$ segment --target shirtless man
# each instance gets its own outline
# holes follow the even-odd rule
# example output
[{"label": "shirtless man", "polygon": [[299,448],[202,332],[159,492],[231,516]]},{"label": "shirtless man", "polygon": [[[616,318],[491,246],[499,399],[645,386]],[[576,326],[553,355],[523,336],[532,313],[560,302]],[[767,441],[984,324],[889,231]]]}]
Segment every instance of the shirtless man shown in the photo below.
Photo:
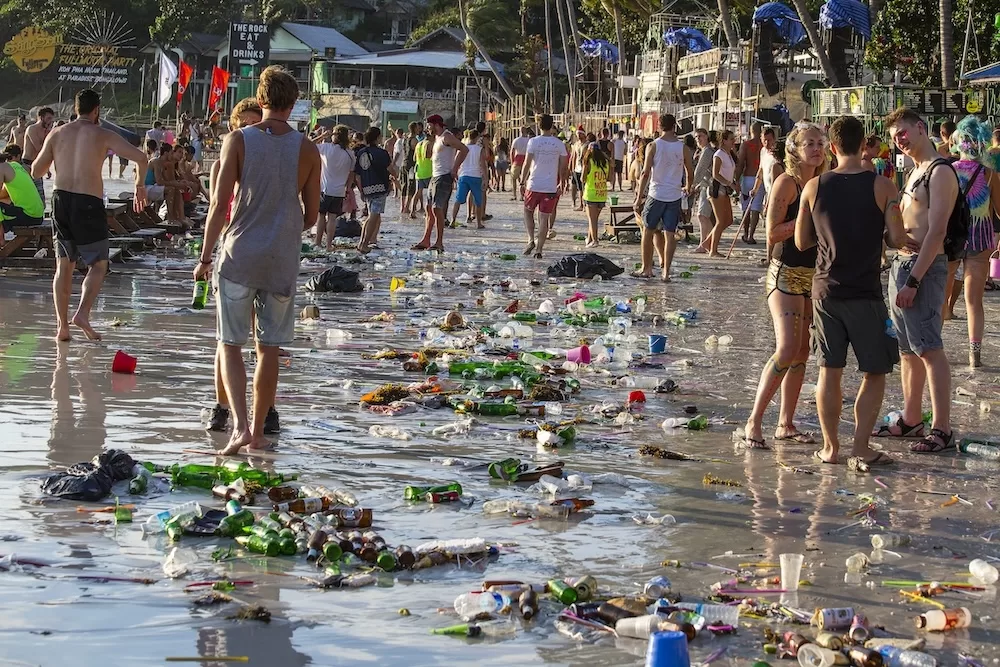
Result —
[{"label": "shirtless man", "polygon": [[[949,220],[960,192],[957,174],[934,146],[921,117],[902,106],[887,117],[885,123],[897,148],[915,164],[902,194],[902,212],[908,246],[900,250],[893,262],[889,282],[889,295],[891,315],[897,333],[901,357],[901,374],[904,403],[902,415],[895,423],[883,425],[875,434],[880,436],[924,438],[910,447],[912,452],[935,453],[955,449],[955,443],[950,421],[950,369],[941,338],[942,312],[946,290],[950,285],[945,242]],[[933,417],[930,434],[923,437],[922,398],[925,383],[929,384]]]},{"label": "shirtless man", "polygon": [[[36,122],[27,128],[24,135],[23,152],[23,157],[22,161],[26,168],[30,168],[32,164],[40,152],[47,137],[53,128],[54,112],[50,107],[44,107],[38,110]],[[33,179],[36,187],[44,203],[45,199],[43,179],[47,172],[36,175],[32,169]]]},{"label": "shirtless man", "polygon": [[143,180],[148,162],[145,154],[119,135],[99,126],[101,99],[99,93],[91,89],[78,91],[75,100],[76,120],[52,131],[46,138],[31,167],[31,176],[37,181],[54,165],[56,174],[52,205],[54,240],[57,261],[53,290],[57,321],[57,340],[64,341],[71,339],[68,316],[68,307],[72,289],[73,272],[77,260],[82,258],[89,268],[83,286],[80,304],[72,320],[90,340],[100,340],[100,336],[90,325],[90,311],[96,300],[107,271],[109,251],[107,220],[103,201],[104,189],[101,170],[108,149],[136,163],[134,210],[140,213],[145,207],[147,197]]},{"label": "shirtless man", "polygon": [[[447,129],[441,116],[434,113],[426,119],[429,139],[431,147],[432,173],[428,197],[427,215],[425,223],[425,231],[422,239],[411,249],[418,250],[434,249],[443,252],[443,233],[449,201],[462,164],[468,154],[468,147]],[[436,229],[436,243],[431,247],[431,235]]]},{"label": "shirtless man", "polygon": [[147,196],[150,201],[164,201],[167,208],[167,221],[173,223],[181,223],[183,216],[183,203],[182,194],[185,184],[180,182],[175,175],[174,152],[169,144],[159,143],[161,150],[160,156],[150,160],[147,169],[152,174],[144,179],[147,186]]},{"label": "shirtless man", "polygon": [[24,137],[28,126],[25,114],[21,114],[18,119],[8,126],[9,134],[7,143],[15,144],[24,148]]},{"label": "shirtless man", "polygon": [[950,120],[946,120],[940,124],[939,135],[940,140],[936,145],[936,150],[939,155],[948,159],[953,159],[951,151],[951,136],[954,132],[956,128],[956,123]]}]

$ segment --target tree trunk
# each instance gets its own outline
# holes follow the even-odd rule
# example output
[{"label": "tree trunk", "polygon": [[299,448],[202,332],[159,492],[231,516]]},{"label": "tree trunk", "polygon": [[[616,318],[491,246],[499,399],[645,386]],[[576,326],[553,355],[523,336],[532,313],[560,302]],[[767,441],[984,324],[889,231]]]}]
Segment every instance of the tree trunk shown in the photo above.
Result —
[{"label": "tree trunk", "polygon": [[[620,81],[623,75],[624,47],[624,42],[622,28],[620,7],[617,0],[611,0],[613,11],[613,16],[615,25],[616,41],[616,45],[618,49],[618,61],[617,65],[618,81]],[[620,86],[616,86],[616,91],[621,91]],[[603,66],[600,71],[603,73]],[[597,62],[600,63],[600,58]],[[616,95],[620,93],[616,92]]]},{"label": "tree trunk", "polygon": [[552,59],[553,55],[552,50],[551,23],[550,10],[550,0],[544,0],[545,43],[546,44],[548,72],[548,102],[550,115],[555,113],[554,69]]},{"label": "tree trunk", "polygon": [[739,38],[732,19],[732,12],[729,0],[718,0],[718,5],[722,24],[727,43],[732,48],[737,48],[739,45]]},{"label": "tree trunk", "polygon": [[[468,38],[475,47],[480,56],[481,56],[506,95],[509,99],[514,97],[514,93],[509,84],[497,69],[494,63],[479,41],[471,32],[468,27],[464,1],[458,0],[459,15],[462,28]],[[472,67],[475,71],[475,62],[473,58]]]},{"label": "tree trunk", "polygon": [[560,34],[563,45],[563,51],[567,77],[570,111],[579,111],[575,105],[576,101],[575,88],[575,68],[570,56],[570,47],[565,26],[565,13],[563,7],[562,0],[555,0]]},{"label": "tree trunk", "polygon": [[826,77],[833,87],[843,87],[849,85],[849,81],[841,81],[837,76],[824,44],[821,40],[808,8],[804,0],[793,0],[794,5],[803,26],[808,36],[812,47],[815,52]]},{"label": "tree trunk", "polygon": [[939,0],[940,38],[941,74],[943,88],[956,88],[954,50],[954,32],[952,4],[951,0]]}]

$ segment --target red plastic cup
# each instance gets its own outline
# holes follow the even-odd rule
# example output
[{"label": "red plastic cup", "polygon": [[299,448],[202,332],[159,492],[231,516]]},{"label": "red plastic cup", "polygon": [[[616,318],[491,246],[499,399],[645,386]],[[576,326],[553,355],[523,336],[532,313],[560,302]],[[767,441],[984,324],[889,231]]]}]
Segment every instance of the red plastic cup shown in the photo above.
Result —
[{"label": "red plastic cup", "polygon": [[633,403],[646,402],[646,397],[643,391],[636,390],[629,393],[628,400],[629,403]]},{"label": "red plastic cup", "polygon": [[137,364],[137,358],[127,354],[121,350],[118,350],[115,355],[112,364],[112,372],[117,373],[134,374]]}]

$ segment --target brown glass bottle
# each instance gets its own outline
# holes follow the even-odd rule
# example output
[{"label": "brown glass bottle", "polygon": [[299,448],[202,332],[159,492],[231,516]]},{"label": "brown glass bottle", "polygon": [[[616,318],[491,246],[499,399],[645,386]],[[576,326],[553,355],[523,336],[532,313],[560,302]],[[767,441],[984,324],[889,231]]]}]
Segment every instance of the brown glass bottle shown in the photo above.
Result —
[{"label": "brown glass bottle", "polygon": [[416,558],[411,549],[411,548],[405,545],[400,545],[395,549],[395,554],[400,567],[404,569],[408,569],[412,567],[416,561]]},{"label": "brown glass bottle", "polygon": [[364,528],[372,526],[372,510],[367,508],[338,508],[333,511],[329,512],[328,516],[334,518],[337,526],[341,528]]},{"label": "brown glass bottle", "polygon": [[312,534],[308,542],[307,562],[312,562],[316,561],[321,553],[323,546],[326,542],[328,536],[326,532],[322,530],[315,530]]},{"label": "brown glass bottle", "polygon": [[876,651],[855,645],[848,650],[848,658],[852,667],[883,667],[884,663],[882,655]]},{"label": "brown glass bottle", "polygon": [[268,489],[268,498],[274,503],[279,503],[296,499],[298,496],[299,492],[297,488],[286,486],[278,486]]}]

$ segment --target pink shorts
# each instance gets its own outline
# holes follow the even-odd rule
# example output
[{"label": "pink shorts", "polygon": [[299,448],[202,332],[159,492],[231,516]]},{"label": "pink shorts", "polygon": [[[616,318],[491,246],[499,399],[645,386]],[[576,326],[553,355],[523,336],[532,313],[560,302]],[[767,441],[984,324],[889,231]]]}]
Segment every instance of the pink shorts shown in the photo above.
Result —
[{"label": "pink shorts", "polygon": [[525,193],[524,206],[525,209],[532,212],[537,208],[541,214],[551,214],[555,212],[559,197],[558,193],[544,193],[529,191]]}]

